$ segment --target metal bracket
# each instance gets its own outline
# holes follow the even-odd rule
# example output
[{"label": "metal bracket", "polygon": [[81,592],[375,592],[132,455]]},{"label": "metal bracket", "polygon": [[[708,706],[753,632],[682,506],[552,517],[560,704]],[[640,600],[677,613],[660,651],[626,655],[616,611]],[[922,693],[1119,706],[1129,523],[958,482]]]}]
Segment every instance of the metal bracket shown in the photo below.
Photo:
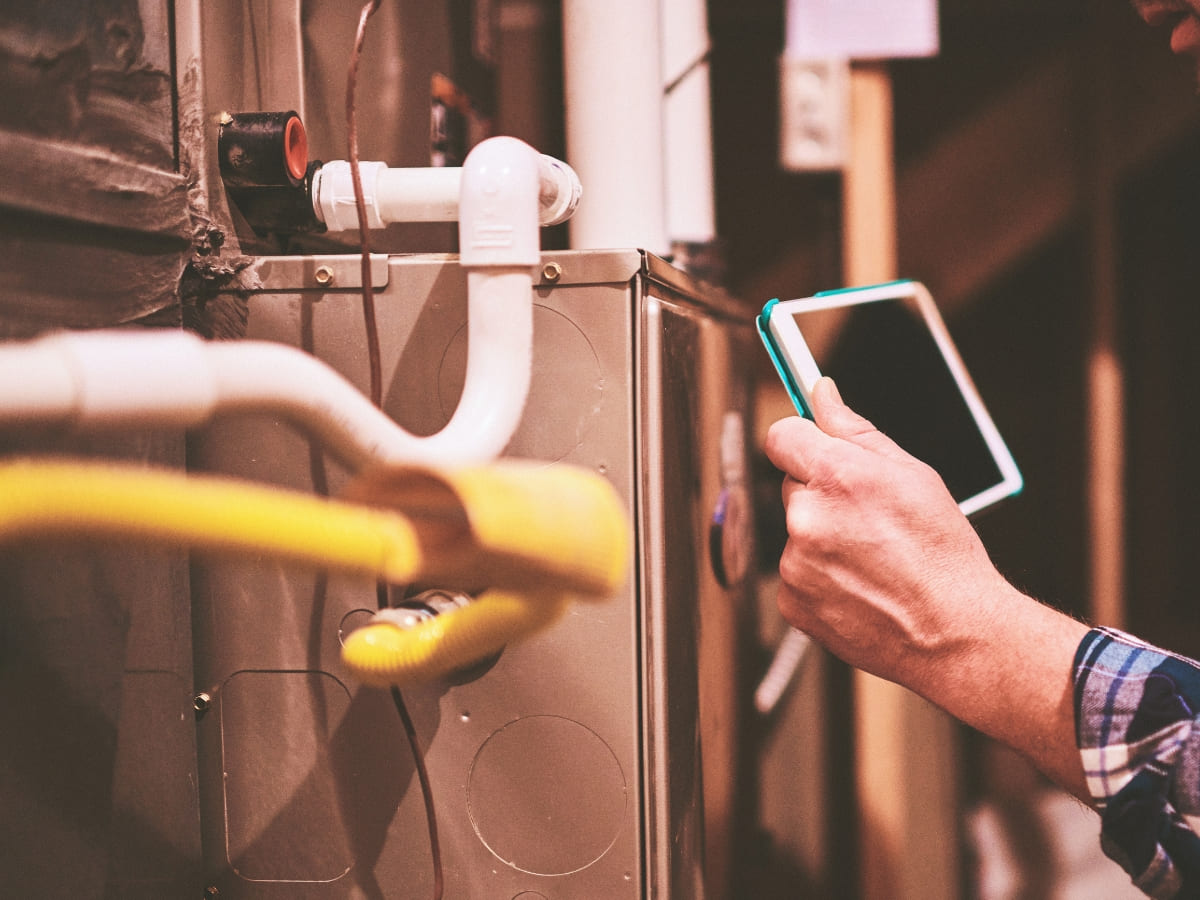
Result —
[{"label": "metal bracket", "polygon": [[[257,285],[250,290],[268,292],[283,292],[305,290],[362,290],[361,256],[356,254],[277,256],[256,257],[249,267],[250,282]],[[388,254],[370,254],[371,287],[378,290],[386,287],[389,279]]]}]

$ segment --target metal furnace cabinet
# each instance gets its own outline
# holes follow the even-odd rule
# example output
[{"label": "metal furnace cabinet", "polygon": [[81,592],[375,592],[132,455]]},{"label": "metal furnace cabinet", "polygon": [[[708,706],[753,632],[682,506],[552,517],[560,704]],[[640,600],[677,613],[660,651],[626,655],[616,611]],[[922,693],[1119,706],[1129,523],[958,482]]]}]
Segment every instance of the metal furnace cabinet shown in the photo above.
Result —
[{"label": "metal furnace cabinet", "polygon": [[[589,467],[608,478],[624,498],[635,537],[626,588],[603,603],[577,603],[559,623],[455,682],[405,692],[433,784],[448,898],[546,900],[726,897],[738,800],[741,647],[751,609],[748,572],[752,556],[747,461],[754,337],[750,313],[653,256],[632,250],[545,252],[535,297],[533,382],[522,423],[508,454]],[[205,885],[224,898],[425,898],[432,895],[430,844],[413,761],[389,692],[360,687],[345,674],[338,657],[339,637],[371,614],[375,586],[250,560],[236,563],[199,561],[193,567],[195,685],[208,703],[197,724]],[[466,278],[453,256],[377,256],[372,270],[384,366],[385,410],[410,431],[432,434],[449,420],[461,389],[466,361]],[[368,382],[357,256],[258,257],[252,265],[260,289],[248,295],[248,337],[295,344],[316,354],[363,388]],[[261,417],[223,419],[191,440],[189,466],[336,495],[350,476],[290,426]]]}]

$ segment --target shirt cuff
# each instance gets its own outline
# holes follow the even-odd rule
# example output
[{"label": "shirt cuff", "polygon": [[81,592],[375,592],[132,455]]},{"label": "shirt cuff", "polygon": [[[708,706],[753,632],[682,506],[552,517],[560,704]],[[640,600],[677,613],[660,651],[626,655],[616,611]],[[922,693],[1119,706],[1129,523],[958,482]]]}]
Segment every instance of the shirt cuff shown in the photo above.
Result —
[{"label": "shirt cuff", "polygon": [[1089,791],[1102,817],[1102,844],[1106,853],[1124,867],[1139,887],[1152,897],[1171,898],[1200,884],[1200,844],[1183,815],[1200,812],[1200,756],[1193,724],[1200,706],[1200,669],[1195,662],[1156,648],[1114,629],[1093,629],[1081,641],[1074,663],[1074,694],[1077,743]]}]

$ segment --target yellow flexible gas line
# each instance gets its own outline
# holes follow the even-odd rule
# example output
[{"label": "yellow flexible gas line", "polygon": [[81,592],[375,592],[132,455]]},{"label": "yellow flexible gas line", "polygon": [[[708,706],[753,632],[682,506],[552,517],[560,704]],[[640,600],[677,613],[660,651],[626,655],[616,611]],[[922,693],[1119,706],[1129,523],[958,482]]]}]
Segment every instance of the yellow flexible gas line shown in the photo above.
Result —
[{"label": "yellow flexible gas line", "polygon": [[504,459],[486,466],[442,470],[387,466],[363,472],[342,495],[342,499],[390,510],[402,510],[414,520],[428,524],[422,548],[427,577],[463,582],[463,572],[482,569],[489,585],[566,591],[585,596],[609,596],[623,581],[628,563],[629,527],[625,511],[611,484],[593,472],[576,466]]},{"label": "yellow flexible gas line", "polygon": [[428,680],[491,656],[508,643],[551,623],[562,613],[567,597],[609,596],[624,579],[628,553],[628,524],[614,490],[601,477],[580,468],[503,461],[492,466],[443,472],[417,468],[390,468],[367,474],[346,493],[349,500],[333,500],[227,478],[92,461],[18,459],[0,463],[0,543],[54,537],[126,537],[149,542],[269,557],[401,583],[446,581],[466,590],[488,589],[475,602],[404,631],[391,623],[374,624],[351,634],[342,657],[353,673],[372,685]]},{"label": "yellow flexible gas line", "polygon": [[133,538],[146,542],[239,553],[251,553],[399,582],[411,581],[425,570],[415,525],[401,515],[246,482],[122,464],[61,460],[21,459],[0,463],[0,542],[52,537]]},{"label": "yellow flexible gas line", "polygon": [[506,645],[550,625],[561,616],[569,602],[566,594],[527,592],[519,595],[508,591],[491,590],[485,592],[469,605],[449,611],[411,627],[402,627],[389,621],[377,621],[354,631],[344,640],[342,660],[361,682],[377,686],[404,685],[436,678],[466,668],[497,653]]}]

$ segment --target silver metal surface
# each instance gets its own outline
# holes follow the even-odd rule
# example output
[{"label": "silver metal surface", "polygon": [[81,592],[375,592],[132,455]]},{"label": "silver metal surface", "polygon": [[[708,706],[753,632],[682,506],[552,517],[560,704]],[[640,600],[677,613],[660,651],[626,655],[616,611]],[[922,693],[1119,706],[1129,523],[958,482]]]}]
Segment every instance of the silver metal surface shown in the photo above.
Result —
[{"label": "silver metal surface", "polygon": [[[256,257],[248,267],[248,282],[255,285],[258,290],[275,292],[302,290],[316,288],[361,290],[362,283],[361,257],[343,254]],[[387,286],[389,274],[388,256],[384,254],[370,254],[371,287],[379,289]]]},{"label": "silver metal surface", "polygon": [[[744,554],[754,553],[746,517],[728,521],[718,516],[733,491],[748,514],[744,481],[749,388],[744,366],[752,349],[744,326],[718,316],[716,306],[697,303],[694,296],[649,281],[642,302],[638,439],[641,448],[642,570],[645,587],[644,680],[646,699],[649,897],[734,898],[732,854],[737,826],[740,718],[746,706],[739,695],[740,635],[745,634],[749,604],[742,565],[725,571],[711,553],[731,539]],[[718,530],[726,525],[737,530],[727,535]],[[681,274],[675,284],[691,286]]]},{"label": "silver metal surface", "polygon": [[[625,500],[636,539],[628,585],[605,602],[578,604],[547,632],[505,650],[493,664],[461,681],[406,692],[437,801],[448,897],[510,898],[527,893],[563,900],[726,897],[736,760],[736,638],[747,607],[743,584],[721,587],[709,555],[709,528],[732,469],[720,459],[731,419],[747,409],[749,317],[725,318],[736,307],[638,251],[544,253],[542,268],[557,265],[558,279],[535,285],[533,382],[529,402],[507,455],[583,465],[605,475]],[[210,709],[197,721],[206,881],[227,897],[425,898],[432,888],[424,812],[411,758],[388,694],[354,685],[338,660],[339,634],[371,616],[375,586],[250,562],[198,566],[194,573],[196,691],[211,695]],[[432,433],[448,421],[461,390],[467,352],[465,275],[452,257],[389,257],[386,286],[375,296],[384,361],[385,410],[414,433]],[[368,379],[358,296],[311,286],[311,261],[293,266],[296,284],[250,295],[248,337],[292,343],[314,352],[364,389]],[[285,424],[260,418],[219,422],[192,441],[191,466],[336,495],[351,478]]]}]

